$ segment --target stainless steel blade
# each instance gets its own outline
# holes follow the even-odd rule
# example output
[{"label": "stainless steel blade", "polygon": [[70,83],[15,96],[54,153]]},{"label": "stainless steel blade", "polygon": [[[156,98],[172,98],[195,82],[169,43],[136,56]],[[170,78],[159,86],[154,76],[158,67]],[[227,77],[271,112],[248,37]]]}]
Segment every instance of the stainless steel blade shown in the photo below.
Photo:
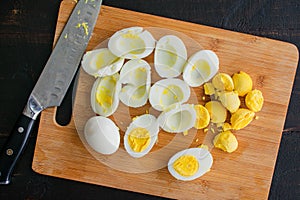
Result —
[{"label": "stainless steel blade", "polygon": [[80,0],[75,7],[54,48],[51,55],[48,60],[43,71],[40,76],[28,100],[27,106],[24,108],[23,114],[33,119],[35,119],[42,110],[48,107],[60,105],[71,82],[76,72],[83,54],[87,46],[97,20],[102,2],[102,0]]}]

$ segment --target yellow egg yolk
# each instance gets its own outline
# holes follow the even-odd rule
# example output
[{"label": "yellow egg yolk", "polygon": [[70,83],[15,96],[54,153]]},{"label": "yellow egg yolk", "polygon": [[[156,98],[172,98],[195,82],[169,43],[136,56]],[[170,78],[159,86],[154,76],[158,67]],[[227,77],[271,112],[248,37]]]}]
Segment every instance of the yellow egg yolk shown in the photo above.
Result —
[{"label": "yellow egg yolk", "polygon": [[244,96],[249,92],[252,90],[252,85],[253,85],[251,77],[246,73],[242,71],[238,72],[240,73],[235,73],[232,78],[233,80],[235,90],[238,92],[239,96]]},{"label": "yellow egg yolk", "polygon": [[228,92],[229,91],[222,91],[224,92],[220,92],[218,97],[221,102],[225,108],[231,112],[232,113],[238,110],[238,107],[239,109],[241,103],[237,92],[236,91],[232,91]]},{"label": "yellow egg yolk", "polygon": [[261,91],[256,89],[251,91],[247,94],[247,95],[245,99],[245,103],[248,108],[254,112],[257,112],[261,110],[263,105],[264,99]]},{"label": "yellow egg yolk", "polygon": [[253,119],[255,115],[256,114],[252,111],[248,109],[242,108],[241,108],[236,111],[236,112],[232,114],[230,121],[231,123],[232,129],[237,130],[241,129],[247,126]]},{"label": "yellow egg yolk", "polygon": [[224,73],[220,73],[218,74],[212,79],[212,83],[214,87],[215,88],[220,91],[224,91],[224,90],[228,91],[232,91],[234,88],[234,84],[232,79],[228,74]]},{"label": "yellow egg yolk", "polygon": [[210,101],[205,104],[205,107],[208,111],[210,115],[211,122],[216,123],[220,123],[225,121],[227,116],[227,111],[226,109],[220,102],[216,101]]},{"label": "yellow egg yolk", "polygon": [[[113,85],[114,87],[116,85],[116,81],[114,78],[108,77],[104,77],[103,80],[103,82],[107,84],[103,84],[102,84],[97,87],[96,95],[96,99],[97,103],[105,109],[108,108],[110,108],[113,102],[114,89]],[[109,88],[104,85],[111,86],[113,86]]]},{"label": "yellow egg yolk", "polygon": [[198,160],[197,160],[195,156],[189,155],[182,155],[184,156],[180,156],[173,164],[173,167],[176,172],[182,176],[187,177],[194,175],[198,170],[199,166]]},{"label": "yellow egg yolk", "polygon": [[131,131],[128,136],[128,143],[132,150],[136,152],[141,152],[145,150],[149,145],[150,143],[150,134],[148,130],[144,128],[138,127],[140,128],[136,128]]},{"label": "yellow egg yolk", "polygon": [[234,134],[230,131],[225,131],[220,133],[214,137],[213,143],[216,148],[219,148],[226,152],[230,153],[236,150],[238,146],[238,142]]},{"label": "yellow egg yolk", "polygon": [[215,89],[212,83],[208,82],[209,83],[205,83],[204,86],[204,93],[207,95],[214,95],[215,93]]},{"label": "yellow egg yolk", "polygon": [[208,110],[203,106],[199,104],[194,106],[196,113],[196,121],[194,127],[197,129],[202,129],[208,126],[210,120],[210,116]]}]

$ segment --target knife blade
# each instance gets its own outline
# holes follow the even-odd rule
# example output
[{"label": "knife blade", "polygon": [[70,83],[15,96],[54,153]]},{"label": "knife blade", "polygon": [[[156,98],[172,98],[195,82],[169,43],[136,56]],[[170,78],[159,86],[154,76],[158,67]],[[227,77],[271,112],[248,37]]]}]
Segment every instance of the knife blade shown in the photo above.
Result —
[{"label": "knife blade", "polygon": [[29,97],[26,105],[22,113],[18,119],[9,137],[3,147],[0,153],[0,184],[9,184],[11,180],[11,176],[15,165],[24,149],[37,118],[41,111],[49,107],[58,106],[60,105],[76,72],[84,52],[90,39],[100,11],[102,0],[80,0],[73,10],[50,56],[40,76]]}]

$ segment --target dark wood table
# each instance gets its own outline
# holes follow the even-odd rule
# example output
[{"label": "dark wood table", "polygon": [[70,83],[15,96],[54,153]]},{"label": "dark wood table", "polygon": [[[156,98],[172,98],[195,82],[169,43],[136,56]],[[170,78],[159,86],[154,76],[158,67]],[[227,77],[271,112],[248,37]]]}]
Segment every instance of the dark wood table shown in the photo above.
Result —
[{"label": "dark wood table", "polygon": [[[4,143],[18,116],[22,111],[26,101],[46,62],[51,52],[60,0],[8,0],[0,2],[0,117],[0,148]],[[286,41],[300,46],[300,0],[191,0],[109,0],[102,3],[107,5],[182,20],[270,38]],[[37,174],[31,168],[37,132],[37,126],[31,137],[26,150],[19,161],[14,171],[11,185],[0,185],[0,199],[110,199],[159,199],[161,198],[141,194],[51,177]],[[300,199],[300,84],[300,74],[297,73],[295,80],[285,124],[272,182],[269,199]],[[63,104],[61,121],[68,121],[67,117],[70,112],[69,96]]]}]

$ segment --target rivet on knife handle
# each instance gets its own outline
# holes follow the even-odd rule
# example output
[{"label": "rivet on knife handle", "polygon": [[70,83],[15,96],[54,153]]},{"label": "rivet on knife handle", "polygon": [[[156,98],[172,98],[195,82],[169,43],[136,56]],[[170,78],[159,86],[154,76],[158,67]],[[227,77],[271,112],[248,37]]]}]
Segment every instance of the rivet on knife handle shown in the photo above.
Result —
[{"label": "rivet on knife handle", "polygon": [[46,108],[53,106],[59,106],[61,103],[76,72],[82,56],[87,46],[97,20],[102,2],[102,0],[80,0],[75,7],[54,48],[32,92],[31,93],[23,112],[17,121],[8,139],[2,148],[0,154],[0,184],[6,184],[10,183],[11,176],[15,165],[26,145],[36,119],[40,112]]}]

